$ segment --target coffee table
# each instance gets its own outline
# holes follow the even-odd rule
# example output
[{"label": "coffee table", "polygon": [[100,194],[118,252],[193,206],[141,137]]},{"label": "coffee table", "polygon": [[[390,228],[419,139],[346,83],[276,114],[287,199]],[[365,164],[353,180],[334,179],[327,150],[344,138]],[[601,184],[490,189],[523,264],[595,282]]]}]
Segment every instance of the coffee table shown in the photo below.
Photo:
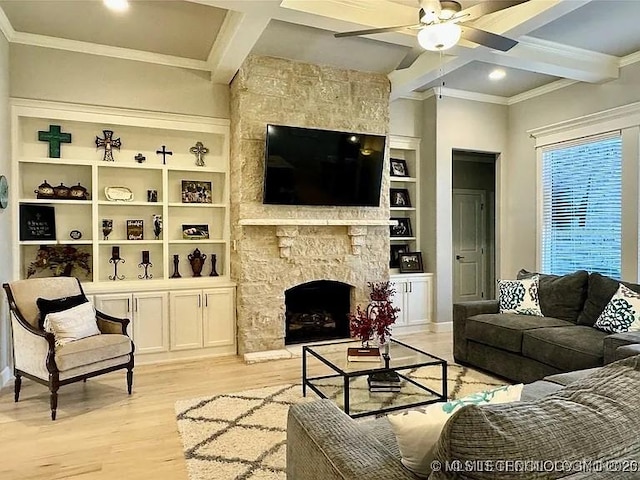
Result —
[{"label": "coffee table", "polygon": [[[319,397],[331,399],[352,418],[381,414],[403,409],[447,400],[447,361],[430,354],[401,341],[390,339],[388,356],[382,354],[377,362],[353,362],[347,360],[347,348],[360,345],[351,340],[303,346],[302,357],[303,396],[306,396],[308,388],[315,392]],[[396,372],[400,378],[401,387],[400,392],[369,392],[367,379],[370,374],[384,371]],[[312,368],[314,375],[309,375]],[[321,372],[320,376],[314,373]]]}]

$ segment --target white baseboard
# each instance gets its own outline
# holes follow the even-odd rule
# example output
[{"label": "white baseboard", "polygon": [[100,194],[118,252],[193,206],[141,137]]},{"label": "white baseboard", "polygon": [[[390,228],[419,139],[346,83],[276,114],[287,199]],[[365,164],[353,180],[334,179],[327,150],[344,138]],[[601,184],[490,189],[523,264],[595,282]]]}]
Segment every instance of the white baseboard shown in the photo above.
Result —
[{"label": "white baseboard", "polygon": [[449,332],[453,331],[453,322],[433,322],[429,324],[429,331],[435,333],[445,332]]},{"label": "white baseboard", "polygon": [[0,388],[4,387],[13,377],[11,370],[8,366],[1,371],[0,372]]}]

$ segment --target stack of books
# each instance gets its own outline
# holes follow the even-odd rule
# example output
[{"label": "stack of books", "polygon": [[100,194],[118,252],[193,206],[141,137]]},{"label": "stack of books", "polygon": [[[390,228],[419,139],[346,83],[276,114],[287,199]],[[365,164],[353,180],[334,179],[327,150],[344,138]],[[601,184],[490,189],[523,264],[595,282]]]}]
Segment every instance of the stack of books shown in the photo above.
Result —
[{"label": "stack of books", "polygon": [[401,388],[400,377],[396,372],[389,370],[372,373],[368,377],[369,392],[399,392]]}]

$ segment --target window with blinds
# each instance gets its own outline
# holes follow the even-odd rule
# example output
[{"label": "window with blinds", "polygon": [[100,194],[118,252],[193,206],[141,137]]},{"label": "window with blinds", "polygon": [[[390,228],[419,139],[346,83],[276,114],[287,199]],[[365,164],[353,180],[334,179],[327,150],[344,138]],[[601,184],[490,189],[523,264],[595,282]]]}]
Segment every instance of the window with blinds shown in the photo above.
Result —
[{"label": "window with blinds", "polygon": [[597,272],[617,278],[621,277],[621,137],[618,133],[585,139],[579,142],[564,143],[545,148],[542,153],[542,193],[543,197],[542,258],[542,272],[561,275],[580,269]]}]

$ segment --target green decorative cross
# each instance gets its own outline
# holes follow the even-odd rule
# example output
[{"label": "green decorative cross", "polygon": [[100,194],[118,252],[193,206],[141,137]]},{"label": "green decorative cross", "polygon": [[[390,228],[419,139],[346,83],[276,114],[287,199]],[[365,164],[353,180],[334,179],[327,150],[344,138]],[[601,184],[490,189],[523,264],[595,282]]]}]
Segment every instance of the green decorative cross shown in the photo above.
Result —
[{"label": "green decorative cross", "polygon": [[68,133],[61,133],[61,127],[58,125],[49,125],[49,131],[38,131],[38,140],[48,142],[49,144],[49,158],[60,158],[60,143],[71,143],[73,137]]}]

